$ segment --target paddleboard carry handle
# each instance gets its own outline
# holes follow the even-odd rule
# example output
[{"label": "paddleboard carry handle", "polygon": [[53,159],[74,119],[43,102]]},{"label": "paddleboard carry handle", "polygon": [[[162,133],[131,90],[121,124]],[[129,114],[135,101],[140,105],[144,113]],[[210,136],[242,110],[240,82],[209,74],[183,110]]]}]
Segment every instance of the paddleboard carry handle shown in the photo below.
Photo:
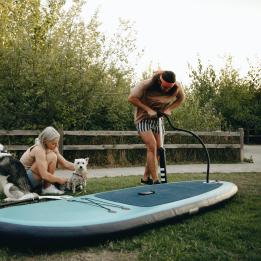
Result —
[{"label": "paddleboard carry handle", "polygon": [[142,192],[138,192],[138,196],[139,195],[145,196],[155,194],[155,191],[144,191]]}]

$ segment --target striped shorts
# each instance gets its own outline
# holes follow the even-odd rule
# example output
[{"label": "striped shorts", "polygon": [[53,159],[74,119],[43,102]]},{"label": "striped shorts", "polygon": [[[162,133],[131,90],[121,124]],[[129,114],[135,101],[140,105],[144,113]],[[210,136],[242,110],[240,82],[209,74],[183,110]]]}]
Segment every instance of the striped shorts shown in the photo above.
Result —
[{"label": "striped shorts", "polygon": [[[159,123],[158,118],[155,118],[151,119],[146,119],[142,120],[138,123],[136,124],[136,128],[139,134],[141,132],[151,131],[156,134],[159,134],[160,132],[159,127]],[[162,119],[163,135],[165,131],[164,128],[164,123]]]}]

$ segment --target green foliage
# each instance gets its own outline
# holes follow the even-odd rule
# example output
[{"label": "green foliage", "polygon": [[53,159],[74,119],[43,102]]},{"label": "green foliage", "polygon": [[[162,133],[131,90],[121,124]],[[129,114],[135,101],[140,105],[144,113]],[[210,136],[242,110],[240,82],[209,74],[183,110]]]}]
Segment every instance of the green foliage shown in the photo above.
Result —
[{"label": "green foliage", "polygon": [[214,71],[213,66],[209,65],[207,68],[203,69],[202,63],[200,59],[198,61],[198,67],[194,69],[190,67],[191,72],[190,76],[192,79],[191,92],[191,96],[198,101],[201,110],[206,111],[212,111],[211,115],[216,115],[216,118],[220,120],[222,129],[236,129],[241,127],[246,128],[260,128],[261,124],[260,113],[261,108],[260,101],[260,89],[261,81],[260,66],[251,66],[247,76],[242,78],[237,70],[232,67],[232,58],[228,56],[225,67],[221,69],[219,73]]},{"label": "green foliage", "polygon": [[119,30],[115,36],[107,38],[99,30],[98,14],[95,13],[88,24],[83,23],[79,18],[84,1],[73,1],[72,7],[68,10],[64,9],[65,1],[59,1],[49,0],[44,6],[40,6],[40,1],[28,1],[8,1],[1,4],[0,75],[0,97],[2,101],[0,108],[3,115],[0,120],[0,128],[8,129],[21,128],[30,129],[41,128],[47,125],[62,126],[66,129],[125,129],[130,123],[129,117],[130,109],[126,104],[134,70],[127,60],[128,54],[139,55],[136,51],[135,34],[127,21],[121,21]]},{"label": "green foliage", "polygon": [[220,78],[218,82],[218,94],[215,102],[216,110],[221,113],[226,120],[227,125],[232,128],[247,127],[254,128],[255,124],[258,120],[258,117],[253,110],[252,103],[255,99],[255,86],[250,87],[248,82],[240,78],[238,73],[232,66],[232,59],[230,58],[227,63],[225,68],[221,70],[221,74]]},{"label": "green foliage", "polygon": [[190,87],[193,93],[193,95],[197,100],[199,104],[200,107],[208,106],[210,103],[210,107],[212,105],[213,99],[215,96],[217,85],[216,77],[216,73],[213,67],[213,66],[210,65],[204,70],[202,63],[200,59],[198,59],[198,65],[197,69],[193,69],[189,64],[190,72],[190,76],[192,79],[192,83]]},{"label": "green foliage", "polygon": [[[107,36],[100,31],[99,12],[94,13],[87,24],[80,19],[80,13],[85,2],[81,0],[73,0],[71,8],[65,8],[66,0],[48,0],[43,3],[39,0],[25,0],[17,1],[0,1],[0,108],[1,112],[0,123],[0,129],[40,129],[48,125],[53,125],[58,128],[62,127],[68,130],[78,129],[95,130],[117,130],[134,129],[133,118],[133,106],[126,101],[134,79],[134,67],[142,53],[136,48],[136,33],[129,21],[120,20],[118,30],[112,36]],[[172,117],[176,125],[180,127],[197,130],[235,129],[239,127],[261,129],[260,108],[261,95],[260,60],[257,64],[252,64],[246,77],[240,78],[238,72],[232,66],[232,59],[228,58],[227,65],[219,73],[210,65],[205,68],[199,58],[197,68],[190,67],[191,86],[186,87],[187,98],[184,104],[175,110]],[[153,71],[151,67],[143,73],[142,79],[151,77]]]},{"label": "green foliage", "polygon": [[207,103],[203,106],[200,105],[200,98],[196,95],[195,95],[187,89],[186,94],[186,99],[184,103],[173,112],[172,119],[174,124],[178,127],[187,129],[192,130],[209,130],[207,131],[216,130],[220,130],[221,120],[221,115],[216,113],[211,103]]}]

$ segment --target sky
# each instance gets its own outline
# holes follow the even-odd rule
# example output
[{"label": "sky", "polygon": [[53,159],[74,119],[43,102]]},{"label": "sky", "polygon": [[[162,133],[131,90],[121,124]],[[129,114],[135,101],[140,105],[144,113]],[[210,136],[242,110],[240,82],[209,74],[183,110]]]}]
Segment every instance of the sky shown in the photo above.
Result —
[{"label": "sky", "polygon": [[252,61],[261,58],[261,0],[150,0],[87,0],[82,13],[83,18],[87,21],[95,11],[99,7],[99,19],[102,23],[101,30],[108,34],[112,34],[116,29],[119,23],[119,18],[127,19],[134,23],[134,28],[137,32],[137,46],[140,50],[144,49],[144,54],[135,68],[138,75],[147,69],[150,64],[154,70],[159,68],[167,70],[171,70],[175,72],[178,80],[185,83],[189,82],[188,71],[188,63],[196,68],[198,58],[200,58],[206,67],[209,63],[218,69],[224,66],[227,54],[233,56],[233,65],[243,76],[248,67],[247,57]]}]

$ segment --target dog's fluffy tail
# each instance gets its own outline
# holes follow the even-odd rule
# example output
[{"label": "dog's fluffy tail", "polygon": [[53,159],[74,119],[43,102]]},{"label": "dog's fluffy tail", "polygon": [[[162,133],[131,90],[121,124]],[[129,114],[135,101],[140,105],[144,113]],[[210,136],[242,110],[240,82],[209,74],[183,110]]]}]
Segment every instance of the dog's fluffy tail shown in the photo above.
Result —
[{"label": "dog's fluffy tail", "polygon": [[5,194],[7,198],[13,198],[18,199],[25,195],[24,194],[23,192],[19,190],[19,188],[15,186],[15,185],[11,183],[7,183],[6,185],[5,183],[4,190],[4,194]]}]

